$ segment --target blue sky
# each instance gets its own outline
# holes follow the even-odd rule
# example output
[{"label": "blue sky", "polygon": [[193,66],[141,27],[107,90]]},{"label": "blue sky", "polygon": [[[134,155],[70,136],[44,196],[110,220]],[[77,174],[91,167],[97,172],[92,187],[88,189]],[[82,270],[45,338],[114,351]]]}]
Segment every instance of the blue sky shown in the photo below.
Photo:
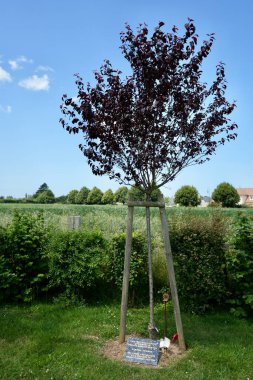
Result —
[{"label": "blue sky", "polygon": [[78,148],[81,136],[71,136],[62,129],[58,121],[61,116],[59,108],[63,93],[75,96],[74,74],[78,72],[88,81],[93,81],[93,70],[98,69],[105,58],[110,60],[115,68],[119,68],[126,74],[128,67],[119,49],[119,34],[124,28],[124,23],[128,21],[134,30],[140,22],[146,22],[151,30],[162,20],[166,23],[165,29],[170,30],[175,23],[183,33],[183,26],[189,16],[194,20],[201,42],[207,33],[216,32],[216,39],[213,49],[204,66],[205,80],[210,82],[214,77],[216,64],[220,61],[226,62],[226,75],[228,82],[227,98],[231,101],[237,99],[237,108],[230,118],[239,125],[237,140],[222,146],[207,164],[184,169],[174,182],[168,184],[163,190],[164,194],[170,196],[181,186],[186,184],[196,186],[201,195],[211,194],[214,188],[221,182],[226,181],[237,187],[253,187],[253,143],[252,122],[253,118],[252,27],[253,1],[249,0],[180,1],[160,0],[154,1],[148,0],[108,1],[64,0],[11,0],[1,2],[0,21],[1,44],[0,49],[0,195],[22,197],[26,194],[33,194],[44,181],[57,196],[68,193],[72,189],[79,189],[83,186],[89,187],[98,186],[104,191],[109,188],[116,189],[120,186],[108,178],[94,176]]}]

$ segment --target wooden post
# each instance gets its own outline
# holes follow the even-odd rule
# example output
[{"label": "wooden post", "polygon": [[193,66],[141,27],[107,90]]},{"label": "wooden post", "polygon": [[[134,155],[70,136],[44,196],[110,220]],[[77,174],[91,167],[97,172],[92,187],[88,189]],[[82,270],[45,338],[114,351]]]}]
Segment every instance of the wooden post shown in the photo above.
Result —
[{"label": "wooden post", "polygon": [[146,206],[146,227],[147,233],[148,253],[148,263],[149,283],[149,289],[150,309],[150,322],[148,327],[150,340],[151,339],[156,339],[156,329],[154,317],[154,306],[153,285],[153,280],[152,259],[152,248],[151,235],[150,214],[150,208]]},{"label": "wooden post", "polygon": [[126,318],[127,312],[128,294],[129,282],[130,266],[130,262],[132,242],[133,219],[133,210],[134,210],[133,206],[128,206],[128,217],[127,224],[126,241],[125,250],[124,269],[123,278],[122,293],[121,310],[120,329],[119,338],[119,342],[122,343],[125,341],[126,327]]},{"label": "wooden post", "polygon": [[170,241],[169,234],[168,224],[166,216],[165,206],[159,208],[160,212],[161,221],[162,227],[162,231],[164,239],[165,250],[167,267],[168,274],[172,299],[174,310],[175,319],[179,342],[179,346],[182,351],[185,351],[186,347],[185,344],[182,324],[180,310],[179,302],[178,298],[176,282],[174,269],[173,260]]}]

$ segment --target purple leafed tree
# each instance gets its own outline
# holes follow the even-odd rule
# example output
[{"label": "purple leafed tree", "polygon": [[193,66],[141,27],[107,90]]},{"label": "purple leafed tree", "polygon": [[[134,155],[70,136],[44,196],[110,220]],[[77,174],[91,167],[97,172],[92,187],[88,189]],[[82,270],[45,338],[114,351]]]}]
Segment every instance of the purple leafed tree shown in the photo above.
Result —
[{"label": "purple leafed tree", "polygon": [[[108,59],[95,74],[95,85],[85,84],[80,76],[76,74],[77,96],[73,99],[64,94],[61,108],[63,115],[60,123],[70,133],[83,133],[83,143],[79,145],[95,175],[106,175],[122,184],[135,186],[145,192],[147,199],[150,199],[151,193],[156,189],[175,179],[176,175],[187,166],[201,164],[210,159],[218,147],[228,141],[235,139],[237,125],[230,120],[229,116],[235,107],[235,103],[229,103],[225,97],[225,92],[227,87],[223,63],[219,63],[216,68],[216,77],[212,84],[203,83],[201,79],[203,61],[209,55],[214,39],[214,34],[208,35],[206,40],[199,44],[193,20],[188,19],[183,37],[179,36],[175,25],[168,34],[161,29],[165,25],[161,21],[150,36],[146,25],[141,23],[135,35],[128,23],[121,35],[121,50],[131,69],[131,75],[123,78],[121,71],[114,69]],[[168,272],[180,347],[185,349],[178,299],[165,210],[160,209],[165,245]],[[149,330],[151,339],[155,331],[152,264],[152,251],[150,227],[150,213],[148,205],[146,211],[149,269],[150,318]],[[128,284],[128,264],[125,264],[122,295],[120,341],[124,341]],[[127,234],[125,257],[125,263],[130,262],[131,241]]]},{"label": "purple leafed tree", "polygon": [[83,133],[83,143],[79,146],[95,175],[109,175],[110,179],[116,179],[119,183],[133,185],[140,188],[148,195],[154,190],[173,180],[179,172],[187,166],[205,163],[219,146],[235,138],[237,125],[230,120],[229,116],[235,107],[235,103],[229,103],[225,97],[226,83],[224,65],[221,61],[216,68],[216,77],[211,85],[201,82],[202,66],[203,60],[209,55],[214,39],[214,34],[208,35],[206,40],[199,44],[193,20],[188,19],[183,37],[179,36],[175,25],[169,33],[162,31],[164,23],[160,22],[150,37],[146,24],[141,24],[135,35],[128,23],[120,36],[122,53],[131,66],[132,75],[123,78],[121,71],[113,69],[108,59],[95,74],[95,86],[85,85],[80,75],[76,74],[77,97],[73,98],[63,95],[61,109],[64,116],[61,120],[62,126],[70,133]]}]

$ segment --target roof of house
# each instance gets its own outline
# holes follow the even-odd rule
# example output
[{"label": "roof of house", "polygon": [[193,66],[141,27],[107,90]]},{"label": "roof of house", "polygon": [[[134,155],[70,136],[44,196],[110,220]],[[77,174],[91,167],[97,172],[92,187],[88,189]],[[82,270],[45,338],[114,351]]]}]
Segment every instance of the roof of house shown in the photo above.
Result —
[{"label": "roof of house", "polygon": [[239,195],[253,196],[253,188],[238,188],[237,191]]}]

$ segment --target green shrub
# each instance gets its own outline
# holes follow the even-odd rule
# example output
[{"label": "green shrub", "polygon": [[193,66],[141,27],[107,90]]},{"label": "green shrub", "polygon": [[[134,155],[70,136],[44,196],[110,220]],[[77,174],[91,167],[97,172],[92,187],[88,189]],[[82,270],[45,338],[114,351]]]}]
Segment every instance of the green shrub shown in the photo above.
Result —
[{"label": "green shrub", "polygon": [[228,301],[231,306],[231,312],[238,316],[245,316],[253,313],[253,228],[252,221],[247,217],[239,214],[232,228],[229,244],[230,248],[227,252],[226,257],[226,262],[228,275],[229,287],[231,293],[231,297]]},{"label": "green shrub", "polygon": [[[49,286],[57,294],[62,294],[65,300],[74,301],[106,299],[114,300],[120,296],[123,277],[124,256],[125,248],[125,233],[119,234],[113,236],[112,241],[107,241],[103,236],[101,232],[95,231],[77,231],[57,232],[52,239],[49,250],[49,277],[50,281]],[[131,259],[130,282],[130,297],[132,301],[142,301],[143,295],[148,295],[147,256],[146,241],[142,234],[134,232]]]},{"label": "green shrub", "polygon": [[[101,232],[94,231],[62,231],[50,230],[45,224],[43,214],[27,212],[15,211],[11,222],[5,227],[0,227],[0,300],[6,302],[21,300],[27,302],[41,298],[47,289],[49,279],[51,295],[63,294],[66,300],[84,300],[88,301],[106,299],[115,300],[120,298],[121,293],[125,246],[125,233],[120,233],[107,240]],[[180,303],[192,312],[202,312],[218,305],[228,302],[233,313],[239,316],[251,315],[253,308],[253,223],[247,216],[239,215],[235,218],[222,217],[220,211],[212,211],[203,218],[191,212],[174,215],[170,228],[170,232]],[[148,282],[147,245],[145,235],[139,232],[134,232],[131,259],[129,299],[133,302],[145,302],[148,298]],[[162,241],[157,237],[153,242],[154,250],[153,264],[155,293],[168,285],[167,273]]]},{"label": "green shrub", "polygon": [[89,232],[77,230],[77,231],[65,231],[56,232],[52,238],[49,248],[49,285],[51,289],[53,288],[55,292],[64,294],[69,299],[79,300],[97,298],[105,287],[107,279],[107,258],[108,244],[100,232],[94,231]]},{"label": "green shrub", "polygon": [[[148,279],[147,248],[147,244],[145,236],[139,232],[134,232],[133,235],[131,257],[130,269],[129,288],[129,297],[132,302],[138,301],[143,301],[147,298],[148,292]],[[121,234],[114,235],[112,239],[112,248],[110,251],[110,264],[110,280],[116,287],[118,294],[120,294],[122,285],[123,277],[124,260],[125,250],[125,241],[126,237],[125,233],[119,233]]]},{"label": "green shrub", "polygon": [[6,228],[0,226],[0,291],[1,289],[0,296],[0,300],[1,302],[4,298],[4,294],[5,296],[6,289],[10,288],[11,285],[13,280],[12,279],[13,275],[8,266],[7,249],[7,233]]},{"label": "green shrub", "polygon": [[169,284],[167,268],[165,254],[163,247],[157,250],[159,251],[154,250],[153,261],[153,265],[154,287],[154,291],[155,297],[158,301],[162,301],[161,293],[168,292],[168,288]]},{"label": "green shrub", "polygon": [[42,213],[34,214],[24,214],[14,210],[13,220],[7,227],[5,231],[1,228],[1,235],[0,239],[3,240],[1,247],[1,266],[0,287],[2,290],[2,298],[8,302],[15,300],[21,300],[29,303],[33,298],[39,295],[41,291],[45,290],[46,281],[48,269],[46,254],[45,255],[48,230],[45,225]]},{"label": "green shrub", "polygon": [[210,218],[201,219],[194,217],[188,217],[178,221],[172,225],[171,232],[171,241],[177,279],[179,298],[187,309],[194,312],[203,312],[213,306],[224,302],[226,294],[226,280],[224,268],[225,266],[225,255],[224,222],[222,218],[219,214],[215,214]]}]

